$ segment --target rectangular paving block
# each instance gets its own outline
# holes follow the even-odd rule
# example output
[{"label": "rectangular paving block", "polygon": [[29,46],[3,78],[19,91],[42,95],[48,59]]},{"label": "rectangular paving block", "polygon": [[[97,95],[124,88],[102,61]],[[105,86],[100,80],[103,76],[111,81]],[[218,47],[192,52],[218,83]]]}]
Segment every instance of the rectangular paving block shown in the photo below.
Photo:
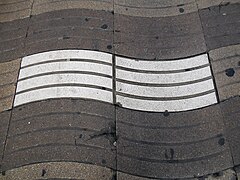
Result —
[{"label": "rectangular paving block", "polygon": [[71,0],[54,1],[50,0],[39,0],[34,2],[33,7],[32,14],[35,15],[48,12],[53,11],[68,9],[84,9],[97,10],[112,11],[113,9],[113,1],[111,0],[79,0],[81,1]]},{"label": "rectangular paving block", "polygon": [[230,4],[232,3],[228,3],[225,5],[221,5],[209,7],[210,8],[200,10],[199,13],[202,22],[204,34],[208,50],[217,49],[215,48],[223,47],[240,43],[240,24],[239,20],[240,16],[240,3]]},{"label": "rectangular paving block", "polygon": [[160,0],[162,1],[154,0],[137,0],[139,1],[131,0],[126,1],[124,0],[118,0],[114,1],[114,9],[115,13],[119,14],[123,14],[129,16],[150,17],[159,17],[174,16],[195,12],[197,11],[197,5],[195,1],[193,0],[170,0],[172,1],[166,0]]},{"label": "rectangular paving block", "polygon": [[16,87],[17,79],[20,67],[20,59],[16,59],[18,60],[9,61],[11,62],[0,63],[0,112],[7,110],[12,108],[13,103],[13,99],[15,95],[15,91]]},{"label": "rectangular paving block", "polygon": [[33,4],[33,0],[22,0],[12,1],[6,0],[8,1],[1,1],[0,4],[0,22],[4,22],[11,21],[19,19],[21,19],[25,18],[30,17],[32,5]]},{"label": "rectangular paving block", "polygon": [[115,169],[115,148],[114,144],[115,140],[114,134],[115,130],[114,111],[114,106],[108,105],[109,104],[94,101],[71,99],[56,99],[54,100],[48,100],[21,106],[14,108],[8,137],[3,167],[6,170],[21,166],[38,162],[59,161],[69,161],[89,163],[109,167]]},{"label": "rectangular paving block", "polygon": [[202,53],[206,51],[205,43],[200,20],[197,12],[176,16],[164,17],[155,17],[151,18],[147,17],[140,17],[130,16],[119,14],[114,14],[114,23],[115,27],[114,32],[114,44],[115,52],[118,54],[130,57],[144,59],[170,59],[181,58],[190,56]]},{"label": "rectangular paving block", "polygon": [[79,50],[60,50],[58,51],[53,51],[41,53],[29,56],[23,58],[17,86],[16,95],[14,106],[18,106],[22,104],[52,98],[60,98],[69,97],[94,99],[110,103],[113,103],[112,96],[112,55],[110,54],[95,51]]},{"label": "rectangular paving block", "polygon": [[137,176],[156,179],[173,178],[189,178],[198,177],[220,171],[229,168],[233,166],[231,154],[228,142],[226,140],[226,136],[223,121],[223,116],[221,107],[218,105],[215,105],[197,110],[179,113],[172,113],[167,111],[163,113],[151,113],[129,110],[122,108],[117,108],[117,131],[118,141],[117,145],[118,161],[118,171]]},{"label": "rectangular paving block", "polygon": [[210,68],[207,54],[173,61],[149,61],[129,59],[127,58],[116,57],[116,101],[123,107],[138,110],[147,111],[164,112],[165,110],[172,111],[182,111],[199,108],[213,104],[217,102]]},{"label": "rectangular paving block", "polygon": [[[0,131],[0,157],[2,157],[4,152],[5,142],[6,140],[8,127],[10,119],[11,113],[11,111],[7,111],[3,112],[0,112],[0,124],[1,122]],[[2,169],[2,158],[0,158],[0,172]]]},{"label": "rectangular paving block", "polygon": [[240,94],[240,45],[232,45],[234,46],[229,46],[216,49],[209,52],[209,54],[210,60],[212,65],[213,73],[215,79],[220,100],[222,101],[235,96],[239,96]]},{"label": "rectangular paving block", "polygon": [[26,39],[26,45],[25,49],[27,54],[33,54],[39,52],[61,49],[85,49],[108,52],[113,52],[113,15],[111,12],[101,11],[96,11],[84,9],[69,9],[67,10],[63,10],[50,12],[38,15],[32,17],[30,21],[30,25],[27,38]]},{"label": "rectangular paving block", "polygon": [[9,22],[0,23],[0,63],[3,62],[10,61],[10,60],[19,58],[24,56],[24,40],[26,36],[27,32],[28,24],[28,18],[24,18],[26,19],[16,20]]}]

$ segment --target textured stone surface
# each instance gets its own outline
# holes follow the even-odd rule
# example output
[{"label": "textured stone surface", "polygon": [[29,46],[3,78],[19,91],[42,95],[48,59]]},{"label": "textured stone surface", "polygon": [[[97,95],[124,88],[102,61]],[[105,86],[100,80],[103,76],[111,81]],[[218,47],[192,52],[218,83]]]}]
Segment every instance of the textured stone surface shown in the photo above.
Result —
[{"label": "textured stone surface", "polygon": [[224,127],[223,120],[224,116],[222,112],[226,105],[224,103],[222,106],[216,105],[201,109],[187,112],[177,113],[171,113],[167,112],[163,113],[150,113],[134,111],[118,108],[117,111],[117,131],[118,141],[117,145],[118,159],[118,170],[134,175],[153,178],[192,178],[196,176],[200,177],[204,175],[214,173],[233,166],[229,146],[224,133]]},{"label": "textured stone surface", "polygon": [[1,122],[0,129],[0,172],[2,169],[2,158],[4,150],[5,142],[7,134],[8,127],[10,119],[11,111],[4,111],[6,112],[1,112],[0,115],[0,124]]},{"label": "textured stone surface", "polygon": [[167,59],[180,58],[194,55],[202,53],[206,51],[205,43],[202,31],[201,23],[199,17],[198,13],[191,13],[183,15],[168,17],[151,18],[143,17],[136,17],[117,14],[114,15],[114,23],[115,27],[114,40],[114,44],[115,52],[118,54],[130,57],[144,59]]},{"label": "textured stone surface", "polygon": [[133,0],[127,0],[129,1],[123,0],[115,0],[114,3],[114,9],[115,13],[120,14],[122,14],[130,16],[151,17],[158,17],[175,16],[189,13],[198,11],[197,10],[197,6],[195,0],[170,0],[172,1],[166,0],[160,0],[162,1],[156,0],[137,0],[139,1]]},{"label": "textured stone surface", "polygon": [[13,21],[11,20],[22,19],[30,16],[31,12],[31,11],[33,0],[0,0],[0,22]]},{"label": "textured stone surface", "polygon": [[18,58],[22,57],[24,54],[24,40],[26,36],[27,33],[28,21],[30,19],[26,18],[25,19],[17,20],[10,22],[0,23],[0,63],[3,62],[4,62]]},{"label": "textured stone surface", "polygon": [[16,84],[18,76],[20,65],[20,59],[9,62],[1,63],[0,64],[0,112],[7,110],[12,108],[13,100],[15,93]]},{"label": "textured stone surface", "polygon": [[224,47],[214,50],[210,51],[209,55],[210,57],[211,62],[213,71],[213,75],[214,75],[220,100],[222,101],[231,97],[238,96],[240,95],[240,45],[234,45],[232,46]]},{"label": "textured stone surface", "polygon": [[73,0],[63,0],[59,1],[45,0],[38,0],[34,2],[33,7],[32,14],[35,15],[47,12],[59,10],[68,9],[86,9],[97,10],[112,11],[113,9],[113,1],[111,0],[77,0],[79,1]]},{"label": "textured stone surface", "polygon": [[64,10],[51,12],[38,15],[31,18],[30,25],[26,42],[26,53],[27,55],[45,51],[60,49],[85,49],[101,51],[108,52],[112,52],[113,40],[113,14],[110,12],[89,10],[79,9],[75,9],[71,10]]},{"label": "textured stone surface", "polygon": [[225,6],[230,4],[239,3],[240,1],[240,0],[213,0],[215,1],[211,0],[196,0],[199,10],[200,9],[208,8],[212,6],[220,6],[218,7]]},{"label": "textured stone surface", "polygon": [[235,3],[237,4],[228,4],[217,6],[213,6],[206,9],[203,9],[199,11],[200,17],[202,22],[204,33],[205,38],[208,50],[216,49],[217,48],[236,44],[240,43],[240,24],[239,20],[240,16],[240,3]]},{"label": "textured stone surface", "polygon": [[82,179],[90,180],[94,180],[98,179],[105,180],[111,180],[114,175],[112,170],[109,169],[104,167],[87,164],[70,162],[54,162],[50,163],[44,163],[29,165],[14,169],[7,171],[4,176],[0,176],[0,180],[23,180],[44,179],[65,179],[84,180]]},{"label": "textured stone surface", "polygon": [[114,134],[115,130],[114,111],[114,107],[107,104],[93,101],[68,99],[60,99],[58,100],[48,100],[18,107],[13,109],[13,111],[4,158],[3,169],[6,170],[25,165],[39,162],[66,161],[70,161],[87,163],[114,168],[115,170],[115,146],[113,145],[115,140]]}]

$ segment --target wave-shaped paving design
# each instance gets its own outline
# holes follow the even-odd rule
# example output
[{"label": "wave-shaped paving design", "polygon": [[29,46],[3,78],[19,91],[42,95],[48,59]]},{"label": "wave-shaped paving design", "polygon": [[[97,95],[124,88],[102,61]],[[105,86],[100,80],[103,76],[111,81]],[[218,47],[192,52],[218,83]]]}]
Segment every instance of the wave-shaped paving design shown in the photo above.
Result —
[{"label": "wave-shaped paving design", "polygon": [[239,24],[240,0],[137,0],[8,0],[0,0],[0,139],[0,179],[110,179],[114,180],[183,179],[195,180],[204,179],[236,180],[240,173],[240,129],[239,115],[240,111],[239,62],[239,47],[240,39]]}]

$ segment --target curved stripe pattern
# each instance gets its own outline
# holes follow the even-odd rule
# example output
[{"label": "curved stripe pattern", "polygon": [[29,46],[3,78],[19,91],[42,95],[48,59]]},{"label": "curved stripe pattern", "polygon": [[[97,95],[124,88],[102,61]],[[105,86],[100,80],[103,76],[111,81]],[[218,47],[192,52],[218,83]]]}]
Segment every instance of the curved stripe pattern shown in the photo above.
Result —
[{"label": "curved stripe pattern", "polygon": [[212,78],[207,55],[205,54],[196,57],[172,61],[143,61],[117,57],[116,60],[116,79],[117,102],[121,104],[123,107],[146,111],[181,111],[203,107],[213,104],[217,102]]},{"label": "curved stripe pattern", "polygon": [[51,98],[74,97],[88,98],[108,102],[112,102],[112,55],[99,52],[79,50],[64,50],[62,51],[52,51],[33,55],[23,58],[17,86],[17,92],[14,104],[16,106],[30,102]]},{"label": "curved stripe pattern", "polygon": [[139,1],[131,0],[127,0],[129,1],[123,0],[116,0],[115,2],[114,9],[116,13],[131,16],[152,17],[159,17],[174,16],[187,13],[196,12],[197,10],[197,6],[195,0],[170,0],[172,1],[166,0],[160,0],[162,1],[156,0],[137,0]]}]

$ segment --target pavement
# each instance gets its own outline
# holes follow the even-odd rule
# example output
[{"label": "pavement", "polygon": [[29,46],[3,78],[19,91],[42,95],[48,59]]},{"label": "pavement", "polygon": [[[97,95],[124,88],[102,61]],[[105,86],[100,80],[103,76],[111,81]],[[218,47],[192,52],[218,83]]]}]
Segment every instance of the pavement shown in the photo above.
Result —
[{"label": "pavement", "polygon": [[154,180],[235,180],[240,179],[240,23],[240,0],[234,0],[137,0],[0,0],[0,155],[0,180],[38,180],[42,179],[77,180]]}]

